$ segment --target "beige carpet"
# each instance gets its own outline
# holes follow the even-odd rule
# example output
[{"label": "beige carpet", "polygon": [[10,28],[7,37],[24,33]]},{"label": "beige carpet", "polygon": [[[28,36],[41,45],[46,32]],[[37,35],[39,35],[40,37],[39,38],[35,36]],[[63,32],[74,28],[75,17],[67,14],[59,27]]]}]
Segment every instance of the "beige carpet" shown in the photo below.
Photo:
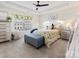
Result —
[{"label": "beige carpet", "polygon": [[24,39],[21,39],[13,41],[2,43],[0,43],[0,57],[3,58],[49,58],[47,57],[52,58],[56,58],[54,57],[58,58],[62,57],[61,58],[65,57],[66,48],[67,42],[66,40],[61,40],[61,39],[57,41],[53,44],[51,48],[48,48],[45,46],[39,49],[35,49],[35,48],[29,45],[24,43]]}]

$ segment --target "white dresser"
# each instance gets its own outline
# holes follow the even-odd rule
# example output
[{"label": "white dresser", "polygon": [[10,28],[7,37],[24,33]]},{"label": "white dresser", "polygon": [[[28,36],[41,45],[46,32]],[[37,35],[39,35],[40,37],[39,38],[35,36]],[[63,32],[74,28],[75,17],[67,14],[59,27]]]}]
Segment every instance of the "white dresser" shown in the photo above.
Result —
[{"label": "white dresser", "polygon": [[11,40],[11,36],[10,29],[10,22],[6,21],[0,21],[0,42]]}]

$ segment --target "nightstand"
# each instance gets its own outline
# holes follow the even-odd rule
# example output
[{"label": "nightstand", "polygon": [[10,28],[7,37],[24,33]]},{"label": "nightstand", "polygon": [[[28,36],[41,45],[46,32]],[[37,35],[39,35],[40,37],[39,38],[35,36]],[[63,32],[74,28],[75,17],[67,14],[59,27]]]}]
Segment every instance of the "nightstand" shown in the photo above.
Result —
[{"label": "nightstand", "polygon": [[64,39],[69,40],[70,35],[71,31],[69,30],[65,30],[61,31],[61,38]]}]

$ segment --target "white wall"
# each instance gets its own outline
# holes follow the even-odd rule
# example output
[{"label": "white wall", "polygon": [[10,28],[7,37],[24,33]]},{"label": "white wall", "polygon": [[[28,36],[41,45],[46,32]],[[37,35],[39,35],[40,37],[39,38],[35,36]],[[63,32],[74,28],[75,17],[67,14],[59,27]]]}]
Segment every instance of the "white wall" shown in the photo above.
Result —
[{"label": "white wall", "polygon": [[39,23],[38,16],[37,14],[33,13],[27,9],[28,10],[24,10],[20,8],[14,9],[1,5],[0,6],[0,12],[5,12],[7,15],[12,17],[13,16],[16,14],[19,15],[27,16],[31,16],[32,17],[32,21],[33,27],[37,27],[38,28],[39,27]]},{"label": "white wall", "polygon": [[49,15],[56,14],[58,15],[58,20],[64,20],[65,21],[66,19],[66,22],[72,22],[73,23],[72,19],[73,20],[76,20],[77,19],[77,15],[79,15],[79,1],[78,3],[76,2],[72,4],[70,5],[72,6],[65,6],[61,8],[56,9],[52,10],[54,9],[47,11],[43,12],[45,13],[42,13],[38,14],[40,13],[36,14],[38,13],[33,13],[29,10],[25,9],[27,10],[23,10],[22,8],[16,8],[18,9],[13,8],[5,7],[7,6],[0,5],[0,11],[2,12],[6,12],[7,14],[12,16],[12,15],[16,14],[20,15],[18,14],[26,16],[32,16],[32,19],[33,27],[39,27],[37,28],[42,27],[43,22],[48,21],[49,20],[48,16],[49,18]]},{"label": "white wall", "polygon": [[75,5],[72,5],[68,7],[64,7],[57,10],[53,10],[52,8],[51,12],[49,11],[47,11],[47,13],[40,14],[39,18],[41,19],[40,22],[40,28],[44,22],[49,20],[49,17],[48,19],[49,15],[57,14],[58,16],[58,20],[62,20],[66,22],[64,23],[68,23],[69,22],[73,24],[71,25],[73,25],[75,21],[78,17],[79,13],[79,5],[78,7],[79,4]]}]

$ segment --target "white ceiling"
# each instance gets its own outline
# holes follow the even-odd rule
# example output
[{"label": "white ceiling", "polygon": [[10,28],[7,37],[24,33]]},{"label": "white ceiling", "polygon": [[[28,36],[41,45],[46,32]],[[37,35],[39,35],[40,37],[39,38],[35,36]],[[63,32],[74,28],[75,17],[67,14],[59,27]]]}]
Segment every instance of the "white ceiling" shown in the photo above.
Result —
[{"label": "white ceiling", "polygon": [[[39,7],[38,11],[42,11],[46,10],[50,8],[61,6],[67,3],[65,2],[58,2],[52,1],[54,2],[45,1],[41,1],[40,4],[49,4],[49,6],[41,7]],[[36,6],[32,4],[37,2],[35,1],[26,1],[28,2],[22,1],[23,2],[17,1],[19,2],[10,2],[16,4],[22,7],[31,9],[32,10],[36,11]]]},{"label": "white ceiling", "polygon": [[15,9],[20,8],[26,10],[26,9],[32,11],[33,12],[41,12],[48,11],[50,9],[55,9],[63,7],[68,5],[68,2],[66,1],[40,1],[40,4],[49,4],[49,6],[41,7],[39,7],[38,11],[36,11],[36,6],[32,4],[37,2],[35,1],[0,1],[0,5],[2,6],[3,5],[6,7]]}]

